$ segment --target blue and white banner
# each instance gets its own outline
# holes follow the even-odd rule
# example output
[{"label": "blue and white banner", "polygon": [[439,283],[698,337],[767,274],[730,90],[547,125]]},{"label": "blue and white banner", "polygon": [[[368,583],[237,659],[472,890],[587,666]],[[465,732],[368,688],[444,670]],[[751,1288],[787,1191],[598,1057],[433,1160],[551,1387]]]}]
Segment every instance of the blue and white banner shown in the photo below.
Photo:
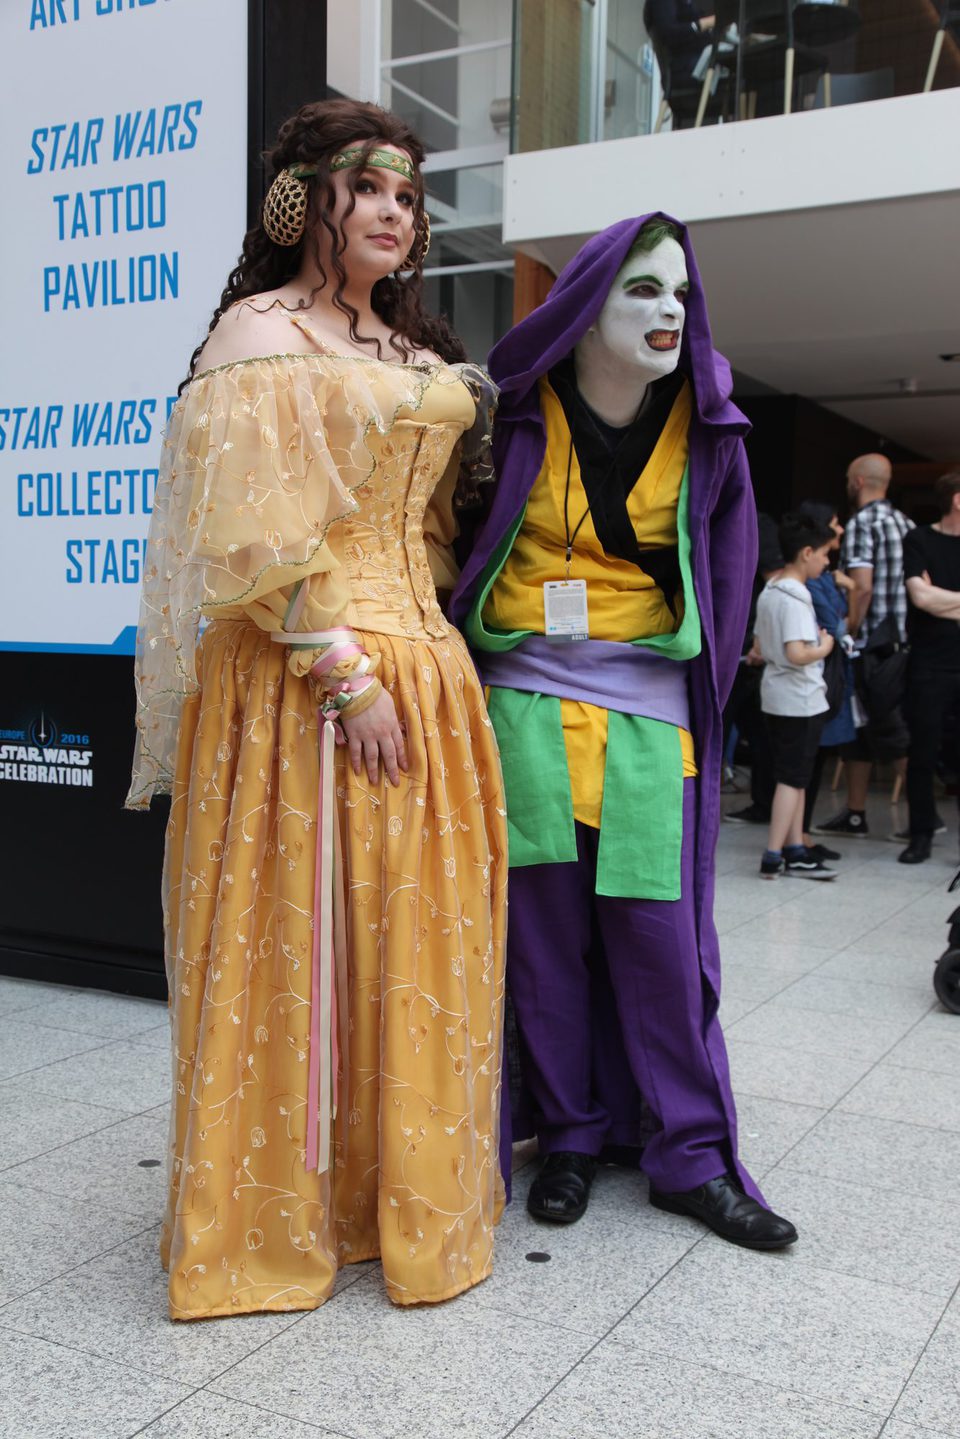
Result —
[{"label": "blue and white banner", "polygon": [[247,0],[2,0],[0,41],[4,78],[0,93],[0,186],[4,217],[0,256],[0,649],[131,653],[145,546],[163,428],[193,349],[202,337],[242,242],[246,216]]}]

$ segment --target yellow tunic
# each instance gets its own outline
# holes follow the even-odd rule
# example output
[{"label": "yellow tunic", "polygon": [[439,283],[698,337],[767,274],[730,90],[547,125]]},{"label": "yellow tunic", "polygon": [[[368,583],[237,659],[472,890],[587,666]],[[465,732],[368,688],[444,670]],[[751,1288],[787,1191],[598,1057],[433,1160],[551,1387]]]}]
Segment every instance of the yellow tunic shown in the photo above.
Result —
[{"label": "yellow tunic", "polygon": [[[564,507],[570,434],[562,404],[545,376],[540,382],[540,398],[547,439],[543,468],[531,491],[521,529],[491,591],[483,612],[484,624],[495,630],[545,632],[543,582],[564,578]],[[636,565],[605,552],[598,537],[589,511],[577,531],[569,577],[586,581],[591,639],[623,642],[675,632],[683,613],[673,616],[654,580]],[[690,416],[690,390],[685,382],[642,475],[628,496],[627,509],[640,546],[668,547],[678,544],[677,510],[687,451],[687,434]],[[575,820],[600,829],[608,716],[606,708],[563,698],[561,712]],[[568,522],[571,535],[588,506],[575,448],[571,456]],[[684,777],[696,776],[693,742],[688,730],[680,730]]]},{"label": "yellow tunic", "polygon": [[[403,1304],[445,1299],[488,1275],[503,1192],[497,1164],[506,867],[503,801],[495,742],[470,656],[437,607],[431,561],[442,585],[451,584],[452,491],[459,439],[474,418],[474,401],[455,366],[411,367],[319,354],[244,361],[194,379],[175,419],[173,468],[185,466],[206,554],[223,558],[222,583],[206,579],[208,625],[199,648],[196,689],[183,708],[166,852],[166,938],[175,1067],[171,1184],[162,1241],[174,1319],[316,1307],[331,1294],[339,1264],[381,1257],[389,1298]],[[338,750],[337,799],[348,891],[349,1055],[341,1080],[333,1165],[323,1176],[304,1169],[318,774],[316,699],[304,670],[314,657],[269,640],[300,577],[309,590],[300,630],[350,624],[382,659],[378,672],[405,725],[410,768],[398,788],[356,776]],[[317,530],[310,545],[294,548],[293,479],[307,476],[297,504]],[[286,507],[288,534],[267,527],[276,495]]]}]

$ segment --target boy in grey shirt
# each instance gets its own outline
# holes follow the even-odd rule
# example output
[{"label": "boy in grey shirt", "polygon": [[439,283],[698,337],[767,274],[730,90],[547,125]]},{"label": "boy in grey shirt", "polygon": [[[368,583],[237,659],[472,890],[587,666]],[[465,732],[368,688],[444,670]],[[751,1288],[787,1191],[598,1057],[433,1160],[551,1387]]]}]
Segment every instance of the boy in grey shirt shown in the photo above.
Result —
[{"label": "boy in grey shirt", "polygon": [[760,868],[761,877],[773,880],[783,874],[819,880],[834,880],[836,873],[813,857],[802,842],[804,802],[828,709],[822,662],[834,647],[834,638],[818,626],[806,581],[819,576],[828,565],[833,530],[799,511],[785,515],[778,532],[785,565],[769,582],[757,600],[755,638],[766,665],[761,682],[761,706],[771,739],[776,783],[767,846]]}]

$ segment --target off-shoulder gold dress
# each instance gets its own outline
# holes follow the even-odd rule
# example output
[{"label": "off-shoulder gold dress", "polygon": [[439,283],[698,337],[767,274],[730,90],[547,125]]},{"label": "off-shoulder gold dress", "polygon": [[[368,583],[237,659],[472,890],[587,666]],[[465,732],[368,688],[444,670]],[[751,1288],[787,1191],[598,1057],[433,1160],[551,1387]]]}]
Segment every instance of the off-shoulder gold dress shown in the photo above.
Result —
[{"label": "off-shoulder gold dress", "polygon": [[[175,1070],[169,1199],[162,1241],[173,1319],[316,1307],[330,1295],[339,1264],[381,1257],[389,1298],[401,1304],[444,1300],[487,1276],[503,1195],[497,1157],[506,875],[504,812],[496,745],[466,646],[438,608],[435,584],[451,585],[452,491],[462,435],[475,423],[476,405],[465,367],[401,365],[319,353],[246,360],[194,378],[171,419],[151,550],[157,592],[146,586],[138,667],[143,694],[132,806],[157,789],[172,789],[165,869],[165,922]],[[398,788],[356,775],[337,750],[336,795],[347,888],[349,1030],[330,1170],[320,1175],[304,1167],[318,795],[317,703],[306,670],[314,657],[273,641],[298,579],[308,586],[300,630],[350,625],[381,658],[378,672],[405,725],[409,767]],[[164,608],[185,611],[200,574],[197,606],[207,622],[196,653]],[[158,652],[175,655],[186,698],[169,703],[153,666]],[[180,720],[174,760],[165,749],[172,715]]]}]

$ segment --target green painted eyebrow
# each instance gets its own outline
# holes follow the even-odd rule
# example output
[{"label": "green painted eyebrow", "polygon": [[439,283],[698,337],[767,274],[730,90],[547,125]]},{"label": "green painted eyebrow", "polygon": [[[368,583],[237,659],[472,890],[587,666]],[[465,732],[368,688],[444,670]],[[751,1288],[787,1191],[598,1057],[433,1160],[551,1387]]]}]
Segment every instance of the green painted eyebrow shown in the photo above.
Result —
[{"label": "green painted eyebrow", "polygon": [[[648,274],[644,274],[631,277],[623,283],[623,288],[627,289],[635,285],[646,282],[655,284],[658,288],[663,289],[664,287],[663,281],[656,276]],[[684,280],[681,284],[676,287],[679,289],[685,289],[689,287],[689,280]]]}]

